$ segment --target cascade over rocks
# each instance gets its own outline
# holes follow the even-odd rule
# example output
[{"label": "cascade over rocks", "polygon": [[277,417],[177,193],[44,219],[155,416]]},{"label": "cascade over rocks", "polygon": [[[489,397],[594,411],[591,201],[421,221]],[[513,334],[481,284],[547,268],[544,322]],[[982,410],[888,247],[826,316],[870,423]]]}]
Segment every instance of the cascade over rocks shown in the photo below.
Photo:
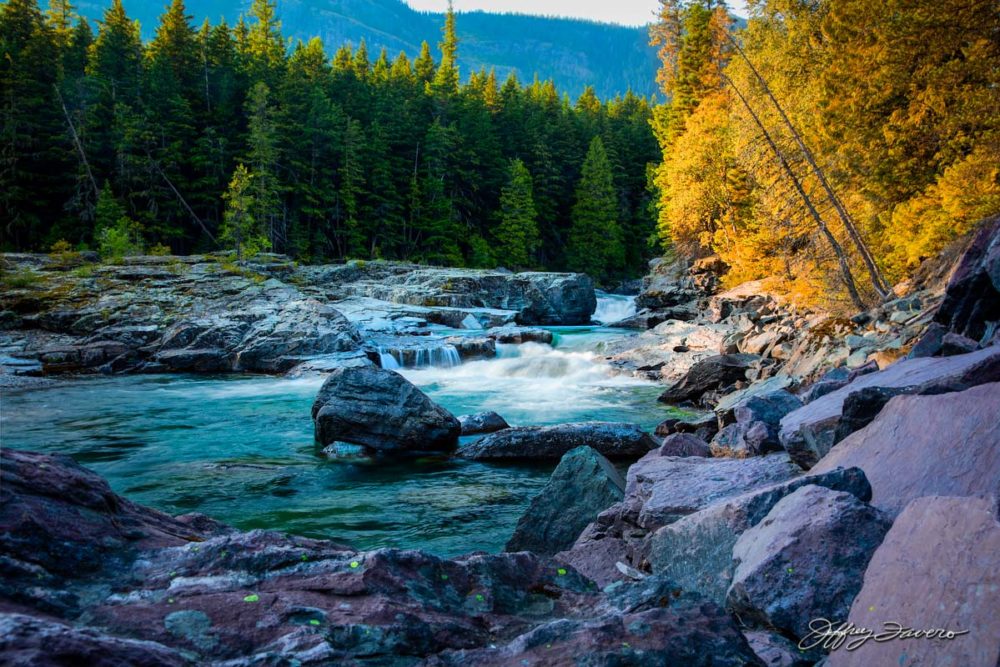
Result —
[{"label": "cascade over rocks", "polygon": [[571,450],[584,445],[591,447],[605,457],[612,459],[633,459],[643,456],[658,445],[651,436],[634,424],[607,422],[584,422],[543,427],[514,427],[488,435],[474,442],[462,445],[457,453],[460,457],[479,461],[558,460]]},{"label": "cascade over rocks", "polygon": [[[28,272],[37,279],[0,294],[0,328],[4,333],[5,357],[0,359],[3,375],[78,373],[173,372],[218,373],[238,372],[275,373],[318,371],[358,364],[367,355],[378,364],[378,348],[363,343],[373,335],[394,339],[386,345],[398,349],[401,356],[421,354],[422,348],[456,350],[459,359],[494,358],[496,343],[552,342],[552,332],[513,325],[586,325],[597,304],[592,282],[583,274],[537,273],[514,274],[458,269],[437,269],[385,262],[351,263],[341,266],[299,266],[278,255],[265,255],[237,266],[210,256],[124,258],[121,265],[86,265],[70,273],[48,256],[3,254],[3,271]],[[431,324],[484,332],[481,337],[443,340],[432,335]]]},{"label": "cascade over rocks", "polygon": [[312,412],[315,428],[316,441],[323,446],[339,441],[363,446],[369,451],[385,454],[439,451],[450,451],[456,447],[461,428],[459,421],[448,412],[434,403],[421,391],[398,373],[374,367],[336,369],[328,376],[314,402]]},{"label": "cascade over rocks", "polygon": [[581,533],[599,514],[624,496],[625,480],[610,462],[590,446],[582,446],[565,454],[547,484],[534,499],[519,521],[506,547],[506,551],[530,551],[541,554],[550,555],[571,547]]}]

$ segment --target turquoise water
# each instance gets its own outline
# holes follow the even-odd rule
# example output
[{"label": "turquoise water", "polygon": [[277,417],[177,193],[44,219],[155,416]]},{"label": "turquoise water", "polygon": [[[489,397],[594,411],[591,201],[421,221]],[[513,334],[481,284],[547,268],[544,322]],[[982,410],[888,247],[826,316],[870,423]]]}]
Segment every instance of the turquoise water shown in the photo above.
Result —
[{"label": "turquoise water", "polygon": [[[5,391],[0,412],[2,446],[68,454],[107,478],[116,492],[169,513],[201,512],[242,529],[267,528],[338,541],[366,549],[385,546],[426,549],[446,557],[475,550],[500,551],[524,509],[548,478],[552,466],[492,465],[456,460],[425,459],[398,463],[330,460],[316,453],[309,410],[323,378],[222,377],[173,375],[78,379],[35,391]],[[621,332],[597,329],[561,329],[557,347],[530,345],[504,348],[498,358],[447,369],[402,370],[403,374],[456,415],[491,408],[516,425],[548,424],[595,419],[632,421],[651,429],[668,411],[655,403],[658,386],[612,376],[589,350]]]}]

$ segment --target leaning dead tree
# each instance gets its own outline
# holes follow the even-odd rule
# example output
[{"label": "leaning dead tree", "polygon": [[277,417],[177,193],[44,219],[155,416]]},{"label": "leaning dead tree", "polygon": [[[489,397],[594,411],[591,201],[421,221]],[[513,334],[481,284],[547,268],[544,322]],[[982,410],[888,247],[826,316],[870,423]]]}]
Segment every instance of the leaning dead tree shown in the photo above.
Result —
[{"label": "leaning dead tree", "polygon": [[837,258],[842,279],[847,289],[853,304],[858,310],[865,310],[865,304],[859,293],[844,249],[829,228],[811,199],[783,153],[747,99],[731,79],[722,73],[722,80],[730,86],[740,100],[760,132],[812,217],[820,231],[827,240]]},{"label": "leaning dead tree", "polygon": [[842,202],[836,194],[812,153],[776,98],[766,81],[732,35],[726,30],[726,36],[728,40],[747,65],[764,92],[776,109],[786,128],[801,151],[803,157],[820,184],[866,266],[873,288],[882,300],[886,300],[890,294],[890,290],[870,251],[853,219]]}]

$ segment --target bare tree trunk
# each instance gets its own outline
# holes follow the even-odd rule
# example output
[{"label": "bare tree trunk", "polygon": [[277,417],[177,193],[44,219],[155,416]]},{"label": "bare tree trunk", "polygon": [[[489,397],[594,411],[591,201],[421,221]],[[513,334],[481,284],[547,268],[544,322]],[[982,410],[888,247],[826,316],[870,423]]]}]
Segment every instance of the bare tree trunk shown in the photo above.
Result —
[{"label": "bare tree trunk", "polygon": [[844,250],[822,218],[786,159],[758,116],[754,111],[745,97],[730,78],[722,74],[723,80],[730,85],[745,107],[795,188],[820,230],[827,240],[837,257],[842,277],[853,304],[859,310],[865,310],[865,305],[859,294]]},{"label": "bare tree trunk", "polygon": [[883,276],[852,218],[818,165],[813,155],[779,103],[763,77],[731,34],[727,31],[726,36],[747,65],[778,112],[783,122],[791,134],[816,178],[817,178],[865,264],[873,287],[881,299],[887,299],[890,291]]},{"label": "bare tree trunk", "polygon": [[93,189],[95,198],[99,198],[100,192],[85,153],[83,146],[70,115],[61,92],[57,84],[52,84],[58,98],[63,111],[75,145],[79,154],[80,158]]},{"label": "bare tree trunk", "polygon": [[169,187],[192,218],[201,228],[213,243],[217,243],[216,239],[203,222],[190,206],[182,195],[170,180],[157,162],[147,152],[147,156],[153,166]]}]

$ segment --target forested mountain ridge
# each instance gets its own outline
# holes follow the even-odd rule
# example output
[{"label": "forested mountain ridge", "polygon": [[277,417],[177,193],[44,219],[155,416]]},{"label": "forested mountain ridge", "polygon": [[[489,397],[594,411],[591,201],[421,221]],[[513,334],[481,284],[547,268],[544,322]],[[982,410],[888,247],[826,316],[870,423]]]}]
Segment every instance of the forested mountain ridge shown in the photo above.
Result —
[{"label": "forested mountain ridge", "polygon": [[60,241],[67,247],[93,248],[110,258],[147,251],[185,253],[235,249],[238,258],[265,248],[307,261],[384,258],[459,266],[587,270],[602,283],[641,272],[652,250],[653,218],[647,171],[659,158],[649,100],[630,93],[604,102],[589,88],[573,103],[550,81],[500,80],[492,69],[463,73],[456,62],[461,50],[454,13],[447,14],[437,58],[425,41],[416,58],[345,45],[332,52],[318,37],[288,50],[274,0],[254,0],[245,21],[196,25],[183,0],[174,0],[158,21],[154,38],[146,43],[121,0],[112,0],[95,32],[67,0],[54,0],[46,13],[35,0],[9,0],[0,6],[0,86],[7,102],[2,108],[4,152],[0,156],[0,214],[4,249],[43,250]]},{"label": "forested mountain ridge", "polygon": [[[642,96],[655,94],[656,59],[645,28],[620,26],[576,19],[479,12],[459,13],[458,37],[462,46],[458,62],[463,73],[493,67],[502,81],[511,73],[530,82],[537,73],[542,80],[551,79],[574,99],[589,85],[602,97],[612,97],[631,89]],[[295,40],[319,37],[330,47],[348,43],[357,46],[363,38],[373,54],[385,47],[392,58],[402,51],[415,58],[422,42],[437,43],[445,15],[415,11],[401,0],[283,0],[277,5],[284,35]],[[222,17],[232,24],[251,7],[248,0],[202,0],[189,4],[196,25],[207,19],[216,24]],[[141,24],[143,37],[151,40],[166,0],[124,0],[126,11]],[[99,20],[107,3],[100,0],[80,0],[78,11],[89,19]]]}]

